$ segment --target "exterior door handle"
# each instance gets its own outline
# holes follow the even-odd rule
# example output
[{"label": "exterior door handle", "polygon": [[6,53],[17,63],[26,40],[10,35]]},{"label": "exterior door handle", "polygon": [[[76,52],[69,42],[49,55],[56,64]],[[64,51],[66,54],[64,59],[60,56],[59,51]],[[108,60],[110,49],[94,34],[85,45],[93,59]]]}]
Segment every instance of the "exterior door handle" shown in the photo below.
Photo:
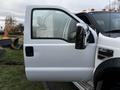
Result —
[{"label": "exterior door handle", "polygon": [[34,56],[34,51],[32,46],[29,46],[25,47],[25,50],[26,56],[30,57]]}]

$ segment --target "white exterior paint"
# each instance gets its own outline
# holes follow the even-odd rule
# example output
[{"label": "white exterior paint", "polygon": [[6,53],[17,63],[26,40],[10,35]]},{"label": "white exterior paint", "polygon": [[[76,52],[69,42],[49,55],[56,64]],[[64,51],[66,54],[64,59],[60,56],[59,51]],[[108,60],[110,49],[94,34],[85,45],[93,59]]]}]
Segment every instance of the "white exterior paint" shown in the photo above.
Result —
[{"label": "white exterior paint", "polygon": [[98,49],[99,47],[109,49],[114,51],[114,53],[113,57],[110,58],[120,57],[120,37],[115,38],[111,38],[103,35],[100,33],[99,34],[98,42],[97,46],[96,55],[95,63],[95,67],[96,69],[98,65],[104,61],[108,59],[107,57],[105,60],[100,60],[97,58],[98,54],[97,56],[98,52]]}]

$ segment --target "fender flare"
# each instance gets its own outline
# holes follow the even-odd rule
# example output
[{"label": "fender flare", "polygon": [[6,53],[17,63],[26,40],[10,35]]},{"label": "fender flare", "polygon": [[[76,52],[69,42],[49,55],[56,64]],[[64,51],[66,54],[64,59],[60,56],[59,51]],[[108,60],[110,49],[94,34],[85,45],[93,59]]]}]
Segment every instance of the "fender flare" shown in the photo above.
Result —
[{"label": "fender flare", "polygon": [[[93,81],[95,89],[97,85],[97,82],[104,79],[104,77],[105,79],[107,74],[108,77],[114,75],[112,74],[117,75],[119,73],[120,76],[120,58],[112,58],[110,59],[109,59],[99,65],[96,69],[94,73]],[[115,78],[115,77],[114,76],[114,78]],[[116,76],[116,78],[117,78],[117,77]]]}]

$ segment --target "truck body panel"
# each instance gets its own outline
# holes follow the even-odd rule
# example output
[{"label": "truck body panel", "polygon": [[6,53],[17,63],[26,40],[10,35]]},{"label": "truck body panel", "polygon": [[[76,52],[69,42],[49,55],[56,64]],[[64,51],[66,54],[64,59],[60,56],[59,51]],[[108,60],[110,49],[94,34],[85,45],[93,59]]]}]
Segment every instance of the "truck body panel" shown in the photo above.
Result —
[{"label": "truck body panel", "polygon": [[[111,38],[103,35],[104,34],[99,33],[99,34],[98,42],[96,52],[95,64],[95,68],[99,67],[97,66],[101,64],[99,63],[101,63],[111,58],[116,58],[120,57],[120,38],[119,37],[115,38]],[[101,48],[103,53],[104,52],[107,54],[101,54],[103,55],[105,56],[102,56],[102,59],[101,59],[98,57],[100,53],[99,52]]]}]

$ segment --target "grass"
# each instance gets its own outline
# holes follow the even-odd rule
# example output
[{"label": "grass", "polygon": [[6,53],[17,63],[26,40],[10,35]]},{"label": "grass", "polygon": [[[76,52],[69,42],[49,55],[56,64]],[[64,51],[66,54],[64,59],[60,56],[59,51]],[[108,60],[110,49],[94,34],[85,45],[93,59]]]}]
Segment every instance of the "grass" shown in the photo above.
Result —
[{"label": "grass", "polygon": [[4,48],[4,53],[1,55],[0,56],[1,57],[0,60],[0,64],[23,64],[24,60],[23,62],[24,59],[23,58],[23,50],[22,49],[20,50],[15,50],[8,48]]},{"label": "grass", "polygon": [[2,39],[2,35],[0,35],[0,41]]},{"label": "grass", "polygon": [[0,68],[0,90],[44,90],[44,89],[41,83],[39,82],[31,82],[27,80],[26,79],[24,69],[24,67],[20,65],[15,66],[17,65],[1,65]]},{"label": "grass", "polygon": [[13,50],[9,48],[5,48],[4,54],[3,52],[1,56],[0,54],[0,90],[44,90],[43,86],[41,82],[36,82],[28,81],[25,76],[24,66],[23,61],[24,63],[23,56],[23,50]]}]

